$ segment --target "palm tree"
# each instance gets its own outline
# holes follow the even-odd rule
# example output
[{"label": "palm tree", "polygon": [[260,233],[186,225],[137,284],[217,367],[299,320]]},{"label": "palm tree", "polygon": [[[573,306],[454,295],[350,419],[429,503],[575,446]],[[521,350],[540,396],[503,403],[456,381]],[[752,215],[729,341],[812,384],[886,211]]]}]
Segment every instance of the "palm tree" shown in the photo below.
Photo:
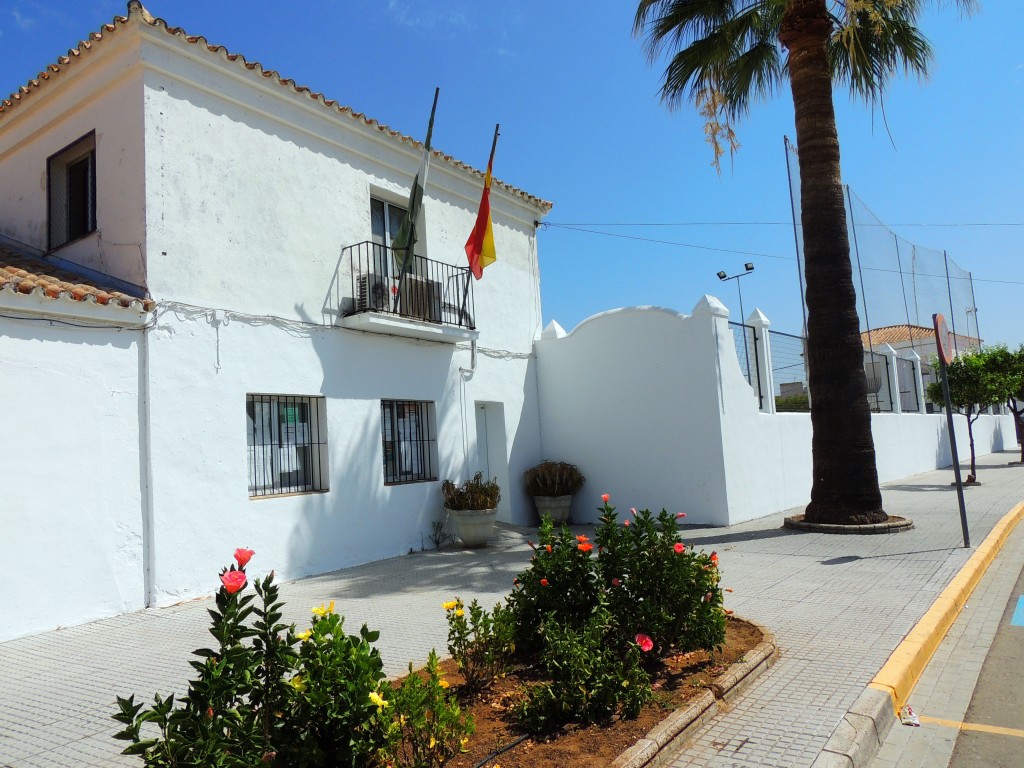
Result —
[{"label": "palm tree", "polygon": [[[767,98],[788,79],[793,98],[801,188],[801,213],[805,263],[809,383],[811,402],[813,483],[806,521],[850,525],[885,521],[877,474],[841,180],[839,142],[832,96],[833,82],[849,85],[852,92],[870,102],[879,101],[890,77],[900,69],[923,76],[932,51],[915,25],[925,0],[639,0],[633,32],[644,37],[651,62],[672,48],[661,90],[662,99],[671,108],[692,100],[707,120],[706,133],[718,164],[725,143],[733,151],[737,146],[731,125],[748,111],[752,100]],[[974,0],[956,0],[967,10]]]}]

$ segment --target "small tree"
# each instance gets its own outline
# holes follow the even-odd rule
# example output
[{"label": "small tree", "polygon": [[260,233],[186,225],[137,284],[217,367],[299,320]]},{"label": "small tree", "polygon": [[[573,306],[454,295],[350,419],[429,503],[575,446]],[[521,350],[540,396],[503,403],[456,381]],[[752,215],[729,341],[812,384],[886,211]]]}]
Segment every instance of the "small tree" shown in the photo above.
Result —
[{"label": "small tree", "polygon": [[[1011,351],[1002,346],[994,347],[988,350],[989,354],[988,364],[993,374],[1003,378],[1007,389],[1005,396],[1005,402],[1014,415],[1017,428],[1017,435],[1019,439],[1024,432],[1024,343],[1015,351]],[[1021,462],[1024,462],[1024,441],[1022,441],[1021,450]]]},{"label": "small tree", "polygon": [[[963,353],[954,359],[946,366],[946,374],[949,385],[951,403],[955,411],[966,416],[970,448],[970,472],[967,478],[968,483],[976,480],[976,459],[973,426],[984,409],[1005,401],[1010,389],[1009,378],[993,360],[998,348]],[[928,385],[928,396],[934,403],[945,403],[941,380]],[[934,361],[935,368],[939,366],[938,361]],[[956,462],[959,457],[952,457]]]}]

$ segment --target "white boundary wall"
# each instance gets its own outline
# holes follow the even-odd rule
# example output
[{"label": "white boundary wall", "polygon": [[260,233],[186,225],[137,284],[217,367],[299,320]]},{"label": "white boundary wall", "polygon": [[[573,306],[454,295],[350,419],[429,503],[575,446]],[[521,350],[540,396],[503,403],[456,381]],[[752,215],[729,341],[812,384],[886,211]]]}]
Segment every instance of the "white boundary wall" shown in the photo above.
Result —
[{"label": "white boundary wall", "polygon": [[[0,640],[135,610],[144,606],[142,500],[144,490],[138,450],[143,421],[139,392],[142,331],[63,326],[39,317],[29,319],[0,318],[0,401],[3,405],[3,436],[0,440],[0,466],[3,478],[0,494],[0,559],[5,575],[0,611]],[[96,323],[87,316],[75,322]]]},{"label": "white boundary wall", "polygon": [[[688,317],[666,309],[641,307],[604,312],[585,321],[569,334],[551,324],[537,344],[543,457],[577,463],[589,480],[572,507],[575,521],[596,521],[600,493],[608,492],[620,510],[631,506],[687,512],[689,523],[729,525],[808,504],[811,485],[811,427],[809,414],[759,412],[757,397],[741,373],[728,320],[728,310],[714,297],[704,296]],[[879,480],[884,482],[951,465],[947,428],[944,414],[872,414]],[[976,452],[982,454],[1015,446],[1012,416],[981,416],[975,426]],[[954,420],[961,461],[970,458],[965,419],[958,415]]]}]

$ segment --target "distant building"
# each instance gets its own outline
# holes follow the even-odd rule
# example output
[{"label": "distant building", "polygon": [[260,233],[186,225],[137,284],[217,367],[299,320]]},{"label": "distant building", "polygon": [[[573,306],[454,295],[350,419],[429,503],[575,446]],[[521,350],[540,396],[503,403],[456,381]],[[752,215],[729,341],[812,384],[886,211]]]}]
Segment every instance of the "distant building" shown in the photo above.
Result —
[{"label": "distant building", "polygon": [[[865,350],[878,351],[886,344],[898,352],[908,349],[915,351],[926,362],[936,353],[934,328],[903,324],[870,329],[861,333],[862,344]],[[971,336],[951,333],[950,340],[956,354],[980,348],[983,340]]]}]

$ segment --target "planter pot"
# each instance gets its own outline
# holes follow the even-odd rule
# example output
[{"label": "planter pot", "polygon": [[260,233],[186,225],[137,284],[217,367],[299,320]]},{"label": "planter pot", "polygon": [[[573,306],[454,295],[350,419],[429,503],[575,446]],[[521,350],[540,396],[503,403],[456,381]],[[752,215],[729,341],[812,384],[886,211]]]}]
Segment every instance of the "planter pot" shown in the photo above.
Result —
[{"label": "planter pot", "polygon": [[455,533],[466,547],[473,548],[484,547],[492,536],[497,513],[497,508],[486,510],[447,510],[448,519],[452,522]]},{"label": "planter pot", "polygon": [[570,494],[561,496],[534,496],[533,499],[539,515],[542,518],[546,514],[550,517],[553,523],[557,525],[567,522],[569,518],[572,502],[574,496]]}]

